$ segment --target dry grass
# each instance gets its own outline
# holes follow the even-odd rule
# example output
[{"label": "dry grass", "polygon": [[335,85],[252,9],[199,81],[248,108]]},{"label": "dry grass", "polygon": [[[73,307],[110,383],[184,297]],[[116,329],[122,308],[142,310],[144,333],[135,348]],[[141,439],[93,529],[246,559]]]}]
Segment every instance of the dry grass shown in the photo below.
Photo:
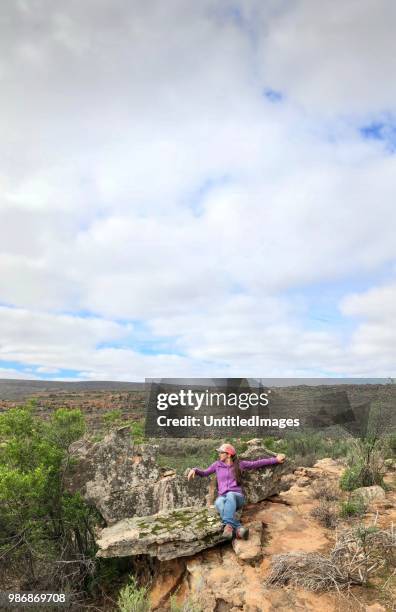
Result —
[{"label": "dry grass", "polygon": [[337,509],[334,505],[330,503],[325,499],[320,501],[319,505],[311,510],[310,515],[314,518],[323,526],[327,528],[332,528],[336,526],[338,521],[338,516]]},{"label": "dry grass", "polygon": [[277,586],[290,584],[314,591],[337,589],[348,586],[348,576],[329,558],[316,553],[293,552],[291,553],[276,555],[272,558],[272,564],[271,573],[265,582],[266,586]]},{"label": "dry grass", "polygon": [[366,585],[369,577],[385,566],[396,565],[396,532],[393,526],[387,530],[381,530],[374,526],[370,527],[363,526],[345,531],[338,535],[335,546],[328,557],[316,553],[296,552],[273,556],[271,572],[266,581],[266,586],[277,586],[290,584],[314,591],[342,590],[353,585]]},{"label": "dry grass", "polygon": [[329,501],[333,501],[339,499],[341,493],[338,484],[330,481],[318,480],[312,486],[312,494],[315,499],[317,499]]}]

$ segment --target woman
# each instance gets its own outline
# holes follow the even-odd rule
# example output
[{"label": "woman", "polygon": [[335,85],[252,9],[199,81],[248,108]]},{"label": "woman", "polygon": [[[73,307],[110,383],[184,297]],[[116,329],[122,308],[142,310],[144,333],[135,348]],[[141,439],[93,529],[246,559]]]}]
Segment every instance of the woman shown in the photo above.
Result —
[{"label": "woman", "polygon": [[223,444],[216,450],[219,454],[219,460],[216,461],[205,470],[197,468],[191,468],[187,476],[189,480],[197,476],[204,477],[216,472],[218,491],[218,496],[215,502],[215,505],[221,517],[224,526],[223,536],[227,539],[232,539],[235,531],[236,537],[240,539],[247,539],[249,533],[248,529],[242,526],[235,516],[236,511],[244,505],[245,501],[245,497],[241,485],[242,481],[241,472],[245,470],[260,468],[269,465],[279,464],[284,462],[286,458],[284,454],[279,454],[275,457],[265,458],[252,461],[238,459],[235,448],[230,444]]}]

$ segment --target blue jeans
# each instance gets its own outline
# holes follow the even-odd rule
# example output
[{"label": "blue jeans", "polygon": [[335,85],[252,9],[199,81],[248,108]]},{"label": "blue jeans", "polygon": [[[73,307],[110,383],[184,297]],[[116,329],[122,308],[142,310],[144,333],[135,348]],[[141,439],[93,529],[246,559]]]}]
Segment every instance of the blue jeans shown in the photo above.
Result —
[{"label": "blue jeans", "polygon": [[216,509],[219,513],[223,523],[231,525],[235,530],[242,525],[235,517],[235,512],[243,506],[245,502],[245,498],[242,494],[229,491],[226,494],[218,496],[215,502]]}]

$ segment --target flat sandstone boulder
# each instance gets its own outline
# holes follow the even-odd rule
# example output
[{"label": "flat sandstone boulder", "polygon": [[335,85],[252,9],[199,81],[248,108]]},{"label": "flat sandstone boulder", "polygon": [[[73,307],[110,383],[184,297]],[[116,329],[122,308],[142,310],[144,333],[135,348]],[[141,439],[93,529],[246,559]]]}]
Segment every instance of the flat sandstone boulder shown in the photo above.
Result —
[{"label": "flat sandstone boulder", "polygon": [[214,508],[201,508],[187,507],[159,513],[149,516],[128,518],[102,530],[97,541],[99,548],[97,557],[119,557],[144,554],[156,557],[160,560],[168,560],[183,556],[189,556],[207,548],[211,547],[224,540],[222,535],[223,527],[218,514]]}]

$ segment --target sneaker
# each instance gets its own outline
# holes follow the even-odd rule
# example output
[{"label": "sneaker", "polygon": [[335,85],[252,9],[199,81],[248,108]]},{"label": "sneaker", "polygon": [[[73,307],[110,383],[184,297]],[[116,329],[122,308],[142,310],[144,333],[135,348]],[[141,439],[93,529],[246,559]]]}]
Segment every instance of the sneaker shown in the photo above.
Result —
[{"label": "sneaker", "polygon": [[241,526],[236,531],[236,536],[238,539],[242,539],[247,540],[249,536],[249,529],[245,527]]},{"label": "sneaker", "polygon": [[233,530],[232,526],[227,524],[228,525],[225,525],[223,532],[223,537],[227,539],[232,539],[233,537]]}]

